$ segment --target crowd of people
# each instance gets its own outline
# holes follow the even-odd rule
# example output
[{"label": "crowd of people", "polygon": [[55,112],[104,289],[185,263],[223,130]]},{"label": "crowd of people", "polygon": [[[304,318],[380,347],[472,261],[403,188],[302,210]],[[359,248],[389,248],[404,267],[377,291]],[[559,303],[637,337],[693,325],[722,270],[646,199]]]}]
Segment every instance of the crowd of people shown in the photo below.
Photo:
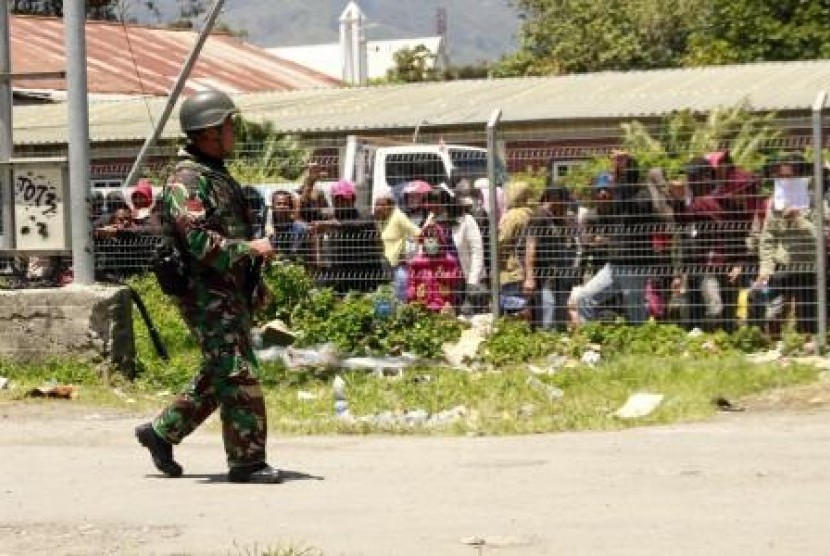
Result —
[{"label": "crowd of people", "polygon": [[161,235],[160,203],[156,203],[152,183],[149,179],[143,178],[131,190],[129,204],[121,191],[113,191],[104,196],[99,193],[93,196],[91,211],[93,234],[96,239],[109,239],[130,234]]},{"label": "crowd of people", "polygon": [[[543,329],[563,330],[589,321],[619,319],[636,325],[652,318],[704,330],[732,330],[743,321],[757,324],[777,335],[788,318],[804,333],[816,332],[817,318],[815,262],[817,241],[811,190],[812,168],[799,153],[789,153],[770,160],[763,172],[751,172],[734,164],[727,150],[692,158],[679,173],[668,177],[662,168],[645,168],[624,151],[611,154],[611,170],[594,175],[589,186],[550,180],[542,193],[517,180],[498,188],[498,203],[490,208],[487,178],[439,183],[414,180],[377,199],[369,212],[358,209],[356,185],[346,180],[337,181],[325,195],[317,185],[323,173],[311,163],[298,190],[279,189],[266,200],[254,189],[244,187],[258,237],[268,237],[279,256],[304,266],[317,283],[341,293],[374,291],[387,283],[400,303],[420,303],[432,311],[467,315],[490,310],[490,211],[495,212],[501,311],[522,316]],[[138,237],[158,237],[163,229],[151,182],[142,179],[126,199],[121,193],[112,193],[93,204],[93,227],[98,249],[119,265],[123,256],[138,256],[123,246]]]},{"label": "crowd of people", "polygon": [[634,158],[623,152],[612,154],[612,171],[595,176],[589,193],[576,200],[566,186],[554,185],[546,190],[534,215],[528,218],[523,294],[539,298],[537,320],[543,327],[562,327],[605,318],[622,318],[633,325],[653,318],[693,328],[733,330],[742,320],[752,322],[777,335],[788,318],[804,333],[816,332],[815,274],[816,236],[810,192],[811,168],[799,154],[787,154],[770,161],[764,173],[754,173],[736,166],[727,151],[718,151],[690,160],[679,174],[669,179],[662,168],[642,169]]},{"label": "crowd of people", "polygon": [[152,184],[149,179],[143,178],[129,191],[129,202],[121,191],[113,191],[104,196],[99,194],[93,197],[91,209],[92,226],[96,258],[95,263],[96,279],[102,281],[118,281],[129,275],[145,270],[153,256],[162,236],[161,201],[155,197]]},{"label": "crowd of people", "polygon": [[330,287],[339,293],[375,291],[381,285],[390,284],[398,301],[422,304],[432,311],[456,314],[460,312],[470,314],[483,306],[484,283],[486,275],[487,219],[482,192],[487,183],[479,182],[477,187],[465,181],[450,185],[444,183],[434,184],[418,180],[407,183],[397,197],[392,192],[377,199],[370,214],[357,209],[357,192],[354,184],[346,180],[337,181],[330,189],[330,206],[325,195],[311,193],[319,176],[312,165],[298,193],[281,189],[272,193],[269,207],[262,207],[266,233],[281,256],[305,266],[319,285]]},{"label": "crowd of people", "polygon": [[[799,154],[788,154],[771,161],[763,173],[750,172],[734,164],[727,150],[692,158],[679,174],[669,177],[662,168],[642,168],[633,157],[620,151],[611,156],[612,170],[595,175],[588,189],[551,181],[540,195],[522,181],[507,183],[496,212],[501,311],[521,316],[546,329],[563,329],[596,320],[621,319],[636,325],[652,318],[693,328],[731,330],[748,319],[776,333],[789,316],[803,333],[816,331],[815,274],[816,235],[809,191],[811,168]],[[488,309],[490,264],[488,183],[486,179],[445,183],[409,182],[397,193],[379,197],[370,215],[357,209],[355,184],[340,180],[330,190],[331,205],[314,187],[317,176],[312,168],[298,192],[275,191],[261,217],[278,253],[307,267],[317,281],[341,293],[374,291],[381,284],[391,284],[399,302],[424,304],[430,310],[465,315]]]}]

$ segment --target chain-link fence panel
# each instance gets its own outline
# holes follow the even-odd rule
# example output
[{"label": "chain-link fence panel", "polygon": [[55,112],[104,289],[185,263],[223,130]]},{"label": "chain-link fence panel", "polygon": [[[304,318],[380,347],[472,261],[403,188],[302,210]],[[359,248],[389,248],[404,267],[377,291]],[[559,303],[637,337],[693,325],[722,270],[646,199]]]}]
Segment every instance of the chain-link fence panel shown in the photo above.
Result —
[{"label": "chain-link fence panel", "polygon": [[[702,330],[732,330],[744,324],[758,325],[775,337],[788,329],[810,334],[817,331],[816,249],[827,241],[817,233],[816,198],[824,204],[825,181],[814,183],[810,121],[798,119],[778,119],[737,109],[717,112],[704,119],[681,113],[658,122],[625,122],[618,128],[597,128],[589,139],[547,144],[544,135],[511,136],[519,148],[508,146],[508,166],[514,170],[508,193],[508,213],[520,214],[515,198],[517,179],[531,185],[536,202],[521,216],[528,233],[515,258],[525,263],[501,285],[509,291],[521,291],[533,306],[531,317],[540,327],[561,329],[593,321],[623,321],[634,324],[654,320]],[[502,217],[500,232],[511,219]]]},{"label": "chain-link fence panel", "polygon": [[[775,337],[788,329],[810,334],[818,330],[817,254],[828,242],[817,219],[817,199],[823,206],[828,172],[815,181],[813,125],[808,117],[780,117],[739,107],[714,111],[705,117],[688,113],[640,120],[534,126],[532,130],[501,126],[495,151],[488,152],[486,130],[435,134],[422,130],[416,143],[411,136],[329,137],[247,136],[227,165],[244,188],[258,237],[269,237],[281,258],[302,264],[317,284],[343,294],[389,287],[402,303],[420,303],[434,311],[462,314],[490,311],[490,290],[495,282],[500,312],[520,315],[542,328],[563,330],[590,321],[663,322],[700,330],[732,330],[744,324],[758,325]],[[159,195],[176,150],[169,147],[154,151],[147,176],[151,199],[149,206],[136,206],[136,187],[123,189],[114,170],[121,159],[98,159],[91,208],[98,274],[120,275],[144,271],[159,237],[151,222],[160,208]],[[487,157],[494,157],[495,183],[490,183]],[[489,254],[496,248],[495,266]]]}]

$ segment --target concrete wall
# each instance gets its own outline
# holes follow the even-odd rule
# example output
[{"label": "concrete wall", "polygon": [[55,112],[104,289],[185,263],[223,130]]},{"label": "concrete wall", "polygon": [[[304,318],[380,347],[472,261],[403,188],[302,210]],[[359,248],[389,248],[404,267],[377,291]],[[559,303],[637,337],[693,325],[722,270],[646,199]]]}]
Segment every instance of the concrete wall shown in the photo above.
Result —
[{"label": "concrete wall", "polygon": [[35,361],[57,356],[68,356],[95,363],[111,363],[128,374],[133,372],[135,349],[132,324],[132,302],[127,288],[96,286],[72,286],[46,289],[0,290],[0,357],[23,361]]}]

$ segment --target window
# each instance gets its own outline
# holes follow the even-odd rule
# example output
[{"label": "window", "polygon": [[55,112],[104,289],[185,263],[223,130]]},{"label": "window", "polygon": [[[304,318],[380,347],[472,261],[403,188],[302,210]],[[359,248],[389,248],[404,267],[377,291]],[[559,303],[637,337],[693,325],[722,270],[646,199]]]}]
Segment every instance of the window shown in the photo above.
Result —
[{"label": "window", "polygon": [[[484,178],[488,177],[488,156],[486,151],[459,149],[450,149],[449,155],[453,166],[453,177],[458,179],[465,178],[472,182],[479,178]],[[503,184],[507,182],[506,170],[503,161],[499,158],[496,159],[496,178],[497,184]]]},{"label": "window", "polygon": [[569,160],[565,161],[553,161],[551,164],[551,175],[554,181],[567,177],[570,173],[572,168],[578,166],[583,163],[583,161],[577,160]]},{"label": "window", "polygon": [[425,181],[433,185],[449,181],[442,158],[438,154],[430,153],[408,153],[406,154],[391,154],[387,155],[385,163],[386,180],[390,185],[417,180]]}]

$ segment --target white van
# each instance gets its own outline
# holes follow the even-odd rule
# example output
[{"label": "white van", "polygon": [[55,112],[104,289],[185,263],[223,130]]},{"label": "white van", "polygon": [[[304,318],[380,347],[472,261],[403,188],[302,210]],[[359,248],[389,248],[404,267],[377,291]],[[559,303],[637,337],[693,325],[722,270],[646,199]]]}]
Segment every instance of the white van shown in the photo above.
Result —
[{"label": "white van", "polygon": [[[380,146],[350,138],[343,167],[343,177],[355,182],[358,193],[358,204],[365,209],[373,208],[377,199],[390,194],[399,201],[403,184],[418,180],[424,181],[433,186],[443,183],[450,185],[458,179],[467,178],[471,182],[488,176],[488,151],[483,148],[450,144],[403,144],[391,146]],[[506,170],[501,160],[496,160],[497,186],[506,183]]]}]

